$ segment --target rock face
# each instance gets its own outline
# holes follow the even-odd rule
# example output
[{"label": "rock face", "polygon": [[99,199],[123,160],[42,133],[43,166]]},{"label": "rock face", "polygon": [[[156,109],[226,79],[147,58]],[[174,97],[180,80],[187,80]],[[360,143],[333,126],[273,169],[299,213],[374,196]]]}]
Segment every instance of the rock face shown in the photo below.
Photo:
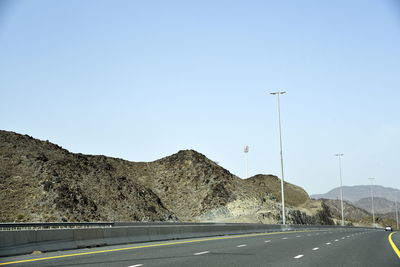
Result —
[{"label": "rock face", "polygon": [[[259,175],[243,180],[239,178],[198,152],[191,150],[180,151],[174,155],[151,162],[131,162],[111,157],[75,154],[47,141],[41,141],[28,136],[0,130],[0,203],[0,222],[19,221],[167,221],[214,221],[276,223],[281,220],[280,193],[280,180],[274,175]],[[312,218],[296,208],[310,201],[307,193],[301,188],[285,182],[285,193],[287,206],[288,222],[310,223]]]},{"label": "rock face", "polygon": [[[370,214],[366,211],[357,207],[354,205],[348,202],[344,201],[343,203],[344,215],[345,220],[348,221],[356,222],[362,219],[363,218],[370,216]],[[330,209],[334,217],[340,219],[341,221],[341,201],[339,200],[323,199],[322,200]]]}]

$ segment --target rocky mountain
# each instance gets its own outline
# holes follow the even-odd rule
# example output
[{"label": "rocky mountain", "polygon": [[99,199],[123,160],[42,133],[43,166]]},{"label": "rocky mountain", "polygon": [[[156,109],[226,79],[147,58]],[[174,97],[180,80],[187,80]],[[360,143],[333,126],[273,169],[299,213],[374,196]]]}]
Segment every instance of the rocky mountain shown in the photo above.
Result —
[{"label": "rocky mountain", "polygon": [[[367,198],[371,197],[370,185],[360,185],[356,186],[343,186],[343,199],[354,203],[360,199]],[[377,185],[372,185],[374,197],[382,198],[386,198],[388,200],[395,201],[396,197],[396,193],[400,197],[400,190],[396,189]],[[319,194],[311,195],[311,198],[316,199],[340,199],[340,187],[335,188],[324,194]]]},{"label": "rocky mountain", "polygon": [[[274,175],[259,175],[243,180],[239,178],[198,152],[191,150],[180,151],[174,155],[151,162],[134,162],[103,156],[84,155],[71,153],[57,145],[28,136],[6,131],[0,131],[0,203],[0,222],[19,221],[167,221],[218,221],[276,223],[280,220],[280,180]],[[320,207],[320,203],[310,202],[308,194],[301,188],[285,182],[288,222],[311,223],[314,219],[306,212],[315,213]]]},{"label": "rocky mountain", "polygon": [[[345,201],[343,203],[344,217],[346,221],[356,222],[362,219],[362,218],[371,216],[371,214],[365,210],[357,207],[349,202]],[[334,216],[338,221],[341,220],[341,201],[339,200],[323,199],[321,200],[329,207],[331,211]]]},{"label": "rocky mountain", "polygon": [[[380,214],[384,214],[392,212],[396,211],[395,210],[395,202],[388,200],[385,198],[378,197],[374,197],[374,209],[375,213]],[[372,213],[372,201],[370,197],[368,198],[364,198],[352,203],[356,206],[369,212],[370,213]]]},{"label": "rocky mountain", "polygon": [[[149,188],[144,186],[132,178],[136,170],[141,168],[143,164],[130,163],[117,159],[100,156],[93,156],[70,153],[66,150],[47,141],[40,141],[29,136],[0,131],[0,203],[0,220],[4,222],[11,221],[70,221],[155,220],[159,221],[170,220],[176,220],[176,215],[165,207],[160,198]],[[125,164],[127,168],[119,168]],[[130,175],[126,175],[129,171]]]},{"label": "rocky mountain", "polygon": [[388,219],[392,220],[396,222],[396,229],[397,227],[397,219],[399,219],[400,221],[400,209],[396,215],[396,212],[395,211],[386,213],[384,214],[376,214],[376,217],[379,218],[384,219]]}]

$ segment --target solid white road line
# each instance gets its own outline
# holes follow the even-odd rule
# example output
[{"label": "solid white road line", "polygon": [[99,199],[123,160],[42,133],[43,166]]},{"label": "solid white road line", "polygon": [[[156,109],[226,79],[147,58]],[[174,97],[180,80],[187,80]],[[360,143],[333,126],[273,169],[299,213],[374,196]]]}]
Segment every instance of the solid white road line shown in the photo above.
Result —
[{"label": "solid white road line", "polygon": [[319,249],[319,247],[315,247],[317,248],[314,248],[311,250],[315,251]]},{"label": "solid white road line", "polygon": [[236,247],[244,247],[248,245],[245,244],[241,244],[243,245],[239,245]]},{"label": "solid white road line", "polygon": [[210,253],[210,251],[204,251],[202,252],[194,253],[194,255],[200,255]]},{"label": "solid white road line", "polygon": [[293,258],[297,259],[301,258],[305,255],[300,255],[302,254],[296,256]]}]

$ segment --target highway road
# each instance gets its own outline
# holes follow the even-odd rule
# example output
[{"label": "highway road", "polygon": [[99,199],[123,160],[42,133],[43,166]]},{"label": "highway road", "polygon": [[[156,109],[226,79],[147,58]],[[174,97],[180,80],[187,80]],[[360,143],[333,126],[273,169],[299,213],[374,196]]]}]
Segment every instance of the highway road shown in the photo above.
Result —
[{"label": "highway road", "polygon": [[398,250],[400,243],[400,233],[393,233],[389,239],[390,232],[379,230],[353,229],[340,229],[330,230],[267,233],[233,236],[227,236],[167,241],[104,247],[46,253],[37,255],[29,255],[1,258],[0,265],[19,266],[120,266],[128,267],[151,266],[208,266],[325,266],[371,266],[375,267],[390,266],[400,266],[400,254]]}]

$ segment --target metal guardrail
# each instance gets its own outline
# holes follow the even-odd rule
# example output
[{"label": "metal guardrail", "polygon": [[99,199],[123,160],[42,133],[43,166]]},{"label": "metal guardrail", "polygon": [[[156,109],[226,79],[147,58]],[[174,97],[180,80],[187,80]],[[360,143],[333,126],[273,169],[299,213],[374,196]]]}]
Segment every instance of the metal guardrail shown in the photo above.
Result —
[{"label": "metal guardrail", "polygon": [[51,223],[0,223],[0,231],[21,230],[29,230],[52,229],[67,229],[90,228],[106,228],[113,227],[115,223],[113,222],[98,222],[94,223],[84,222],[73,223],[69,222],[53,222]]},{"label": "metal guardrail", "polygon": [[[183,225],[181,226],[198,225],[230,225],[230,223],[211,223],[177,222],[50,222],[46,223],[40,222],[36,222],[34,223],[0,223],[0,231],[23,230],[32,230],[55,229],[67,229],[90,228],[96,228],[119,227],[146,226],[176,226]],[[231,225],[237,225],[239,224],[231,223]]]},{"label": "metal guardrail", "polygon": [[[162,226],[166,227],[171,226],[244,226],[257,225],[259,224],[247,223],[214,223],[208,222],[204,223],[184,222],[51,222],[47,223],[37,222],[35,223],[0,223],[0,231],[7,231],[30,230],[62,229],[100,228],[123,227],[134,227],[147,226],[151,227],[158,226]],[[293,227],[299,226],[302,227],[306,227],[335,228],[342,228],[342,226],[329,225],[325,226],[311,225],[287,225]],[[353,228],[351,227],[343,227],[346,228]],[[263,224],[259,225],[267,226]]]}]

